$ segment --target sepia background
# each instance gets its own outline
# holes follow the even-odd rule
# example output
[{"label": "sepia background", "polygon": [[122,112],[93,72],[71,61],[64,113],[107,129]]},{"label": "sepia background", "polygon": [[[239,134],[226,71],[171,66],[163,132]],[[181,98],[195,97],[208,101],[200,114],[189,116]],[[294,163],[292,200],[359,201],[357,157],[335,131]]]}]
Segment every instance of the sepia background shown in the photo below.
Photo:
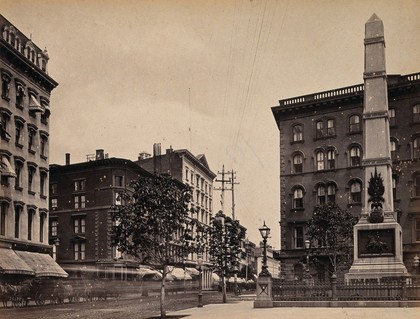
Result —
[{"label": "sepia background", "polygon": [[[268,243],[279,249],[279,133],[270,109],[281,99],[363,83],[364,24],[374,12],[384,21],[388,75],[420,72],[420,2],[416,0],[343,1],[229,0],[116,1],[104,0],[0,0],[0,12],[13,24],[42,48],[46,47],[50,56],[49,75],[59,83],[51,97],[50,164],[64,164],[66,152],[71,153],[72,163],[86,161],[86,155],[103,148],[109,156],[136,160],[139,152],[152,152],[153,143],[162,143],[162,148],[189,149],[194,155],[205,154],[212,171],[234,170],[239,184],[235,186],[236,216],[248,230],[249,240],[260,241],[258,230],[264,220],[273,231]],[[219,196],[215,190],[213,211],[220,209]],[[226,194],[225,209],[229,215],[231,207],[230,194]]]}]

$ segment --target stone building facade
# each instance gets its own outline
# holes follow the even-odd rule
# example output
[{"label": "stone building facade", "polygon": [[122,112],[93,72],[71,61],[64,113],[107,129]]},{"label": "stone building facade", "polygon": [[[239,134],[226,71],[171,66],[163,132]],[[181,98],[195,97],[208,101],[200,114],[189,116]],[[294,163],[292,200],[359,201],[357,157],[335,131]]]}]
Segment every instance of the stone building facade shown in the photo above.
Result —
[{"label": "stone building facade", "polygon": [[[48,240],[48,220],[49,216],[48,201],[49,158],[50,96],[52,91],[59,84],[48,73],[48,53],[37,46],[5,18],[0,15],[0,69],[1,77],[0,122],[1,143],[0,147],[1,167],[1,182],[0,203],[1,207],[0,224],[0,276],[11,276],[18,281],[20,275],[37,276],[68,276],[51,258],[52,248]],[[41,266],[49,269],[48,273],[42,273]]]},{"label": "stone building facade", "polygon": [[[314,206],[333,201],[356,216],[360,216],[364,199],[364,189],[367,187],[362,166],[363,144],[362,124],[364,84],[357,85],[286,99],[279,101],[279,105],[271,108],[280,132],[280,200],[281,254],[282,272],[286,279],[302,278],[302,262],[308,252],[305,248],[305,224],[311,218]],[[414,257],[420,254],[420,73],[404,75],[388,75],[387,79],[392,171],[392,186],[394,206],[403,230],[403,252],[404,262],[409,272],[414,273]],[[327,269],[311,269],[312,273],[321,280],[326,280],[328,273]]]}]

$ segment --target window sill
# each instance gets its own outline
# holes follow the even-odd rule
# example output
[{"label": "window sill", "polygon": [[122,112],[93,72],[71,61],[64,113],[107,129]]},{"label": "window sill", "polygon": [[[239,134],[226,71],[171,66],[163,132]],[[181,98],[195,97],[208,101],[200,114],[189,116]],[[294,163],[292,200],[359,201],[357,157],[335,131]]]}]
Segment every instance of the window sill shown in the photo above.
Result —
[{"label": "window sill", "polygon": [[48,157],[44,155],[40,155],[40,158],[46,161]]},{"label": "window sill", "polygon": [[24,108],[23,105],[17,104],[18,103],[15,104],[16,108],[17,108],[21,110],[25,109]]},{"label": "window sill", "polygon": [[10,102],[10,98],[6,96],[2,95],[2,99],[8,102]]},{"label": "window sill", "polygon": [[305,210],[306,209],[302,207],[300,208],[292,208],[291,211],[294,212],[301,212]]},{"label": "window sill", "polygon": [[20,192],[23,191],[23,188],[19,186],[15,186],[15,190],[20,191]]},{"label": "window sill", "polygon": [[362,206],[362,203],[360,202],[353,202],[355,203],[350,203],[346,205],[351,208],[353,206]]},{"label": "window sill", "polygon": [[291,145],[296,144],[303,144],[304,142],[304,140],[300,140],[296,141],[291,141],[290,143]]},{"label": "window sill", "polygon": [[15,145],[16,147],[22,149],[23,147],[23,145],[19,143],[16,142]]},{"label": "window sill", "polygon": [[323,140],[331,138],[336,138],[337,136],[335,133],[334,135],[329,135],[320,137],[316,137],[312,140],[316,141],[319,140]]},{"label": "window sill", "polygon": [[41,193],[40,198],[46,200],[47,198],[47,196],[42,194]]},{"label": "window sill", "polygon": [[363,131],[359,130],[361,131],[357,131],[349,132],[348,131],[347,136],[353,135],[357,135],[362,134]]},{"label": "window sill", "polygon": [[28,152],[34,155],[35,153],[36,155],[36,151],[32,150],[33,149],[28,149]]},{"label": "window sill", "polygon": [[6,136],[2,136],[1,139],[3,141],[7,142],[7,144],[10,140],[10,138]]},{"label": "window sill", "polygon": [[35,192],[33,191],[28,190],[28,194],[34,196],[35,194]]},{"label": "window sill", "polygon": [[48,125],[48,121],[47,120],[43,120],[41,117],[41,123],[45,125]]}]

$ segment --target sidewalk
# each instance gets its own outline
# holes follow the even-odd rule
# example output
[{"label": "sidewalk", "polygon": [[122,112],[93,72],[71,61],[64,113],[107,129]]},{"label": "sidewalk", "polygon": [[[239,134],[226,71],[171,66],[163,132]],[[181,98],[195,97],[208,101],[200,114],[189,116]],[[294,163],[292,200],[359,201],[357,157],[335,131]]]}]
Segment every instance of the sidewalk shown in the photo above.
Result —
[{"label": "sidewalk", "polygon": [[292,319],[310,317],[310,319],[323,319],[327,318],[342,319],[348,319],[352,318],[363,319],[370,319],[374,318],[387,319],[420,319],[420,308],[273,308],[253,309],[253,301],[241,301],[239,302],[233,302],[225,304],[216,304],[206,305],[202,308],[192,308],[174,312],[168,312],[167,315],[169,318],[173,317],[189,319],[222,319],[226,318],[231,319],[269,319],[273,318]]}]

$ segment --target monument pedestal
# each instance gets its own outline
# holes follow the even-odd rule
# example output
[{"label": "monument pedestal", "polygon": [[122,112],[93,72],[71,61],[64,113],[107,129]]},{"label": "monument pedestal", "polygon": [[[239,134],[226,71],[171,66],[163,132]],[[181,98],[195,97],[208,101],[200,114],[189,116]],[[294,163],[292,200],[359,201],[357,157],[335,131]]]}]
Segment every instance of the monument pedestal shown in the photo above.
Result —
[{"label": "monument pedestal", "polygon": [[273,306],[272,289],[272,279],[271,275],[265,276],[260,275],[257,280],[257,283],[256,298],[254,302],[254,308],[272,308]]},{"label": "monument pedestal", "polygon": [[354,227],[354,261],[349,271],[345,276],[346,283],[364,281],[380,281],[384,278],[388,277],[400,277],[409,275],[402,259],[402,232],[401,227],[396,221],[393,213],[387,213],[382,223],[370,223],[367,219],[367,215],[361,217],[360,221]]}]

